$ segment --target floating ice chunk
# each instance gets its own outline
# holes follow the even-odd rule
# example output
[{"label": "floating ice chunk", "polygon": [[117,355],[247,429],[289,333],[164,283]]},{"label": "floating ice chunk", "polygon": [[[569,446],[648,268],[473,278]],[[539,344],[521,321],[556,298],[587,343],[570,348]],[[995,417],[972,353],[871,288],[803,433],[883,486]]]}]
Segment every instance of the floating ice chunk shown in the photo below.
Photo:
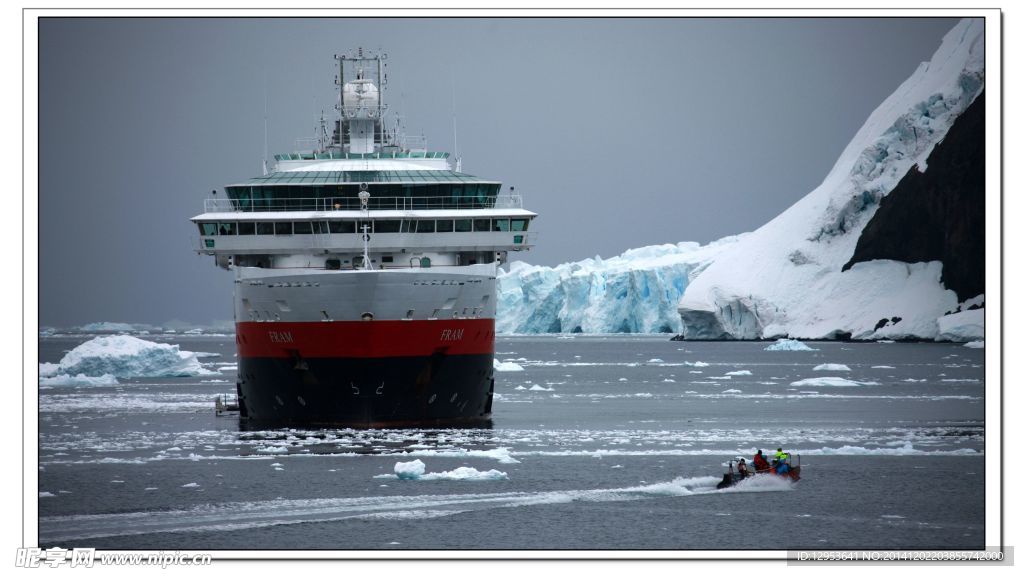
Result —
[{"label": "floating ice chunk", "polygon": [[816,349],[811,348],[798,340],[787,339],[783,338],[768,346],[764,349],[770,351],[815,351]]},{"label": "floating ice chunk", "polygon": [[844,364],[827,363],[818,365],[813,368],[814,371],[850,371],[850,368]]},{"label": "floating ice chunk", "polygon": [[975,341],[971,341],[964,344],[964,346],[969,348],[984,349],[984,340],[977,340]]},{"label": "floating ice chunk", "polygon": [[869,386],[880,385],[876,382],[867,382],[855,381],[837,377],[820,377],[814,378],[804,379],[791,383],[791,386],[798,387],[803,386],[826,387],[850,387]]},{"label": "floating ice chunk", "polygon": [[545,388],[543,387],[538,384],[535,384],[528,389],[531,391],[537,391],[554,392],[553,388]]},{"label": "floating ice chunk", "polygon": [[696,367],[708,367],[709,365],[708,363],[701,361],[691,362],[687,361],[683,363],[683,364],[687,366]]},{"label": "floating ice chunk", "polygon": [[619,382],[627,382],[628,380],[628,379],[623,377],[618,379]]},{"label": "floating ice chunk", "polygon": [[646,361],[649,363],[661,363],[665,362],[661,359],[657,358],[653,358]]},{"label": "floating ice chunk", "polygon": [[522,366],[513,362],[502,362],[496,359],[493,362],[493,367],[495,371],[504,372],[523,371],[524,369]]},{"label": "floating ice chunk", "polygon": [[895,369],[895,367],[886,365],[877,365],[870,368],[875,369]]},{"label": "floating ice chunk", "polygon": [[39,376],[42,378],[46,377],[50,377],[56,375],[59,369],[59,365],[52,363],[45,362],[39,364]]},{"label": "floating ice chunk", "polygon": [[88,376],[84,374],[60,374],[45,378],[40,378],[39,383],[41,388],[58,387],[91,386],[106,386],[119,384],[119,382],[112,374],[104,374],[100,376]]},{"label": "floating ice chunk", "polygon": [[157,377],[211,375],[215,373],[202,367],[194,353],[180,350],[177,345],[156,343],[125,335],[96,337],[69,351],[60,362],[58,371],[62,374],[84,374],[88,376],[98,376],[110,374],[116,377]]},{"label": "floating ice chunk", "polygon": [[750,376],[752,375],[751,371],[747,370],[740,370],[736,371],[731,371],[726,373],[726,376]]},{"label": "floating ice chunk", "polygon": [[724,394],[737,394],[742,393],[742,390],[738,389],[729,389],[722,392]]},{"label": "floating ice chunk", "polygon": [[418,459],[410,462],[397,462],[394,467],[395,475],[400,479],[404,480],[415,479],[421,476],[425,471],[425,464],[420,460]]},{"label": "floating ice chunk", "polygon": [[374,478],[392,478],[396,477],[401,480],[467,480],[471,481],[490,480],[508,480],[507,473],[492,469],[487,471],[480,471],[471,467],[460,467],[450,471],[426,473],[424,463],[418,459],[411,462],[399,462],[395,464],[395,475],[379,475]]},{"label": "floating ice chunk", "polygon": [[199,487],[199,484],[194,482],[190,482],[192,483],[188,483],[181,486],[183,488],[195,488]]},{"label": "floating ice chunk", "polygon": [[40,491],[38,496],[39,498],[54,497],[56,496],[52,493],[47,491]]}]

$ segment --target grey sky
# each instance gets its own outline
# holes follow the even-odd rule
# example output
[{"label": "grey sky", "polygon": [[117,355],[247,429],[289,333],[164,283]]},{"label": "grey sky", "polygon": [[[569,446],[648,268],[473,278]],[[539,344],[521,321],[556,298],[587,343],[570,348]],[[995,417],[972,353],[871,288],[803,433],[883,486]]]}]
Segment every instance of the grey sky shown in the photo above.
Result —
[{"label": "grey sky", "polygon": [[412,134],[424,133],[430,149],[451,151],[453,92],[464,172],[502,181],[524,195],[527,208],[537,212],[538,247],[515,258],[546,265],[593,256],[612,257],[631,247],[688,240],[704,242],[757,228],[818,185],[867,115],[932,53],[956,20],[942,19],[773,19],[43,19],[40,28],[40,324],[65,327],[99,320],[158,323],[174,319],[200,324],[231,318],[231,275],[190,250],[196,231],[190,222],[211,190],[259,174],[263,151],[264,74],[270,111],[270,154],[294,150],[294,139],[311,135],[321,108],[330,114],[334,98],[332,54],[357,47],[382,48],[389,54],[388,101]]}]

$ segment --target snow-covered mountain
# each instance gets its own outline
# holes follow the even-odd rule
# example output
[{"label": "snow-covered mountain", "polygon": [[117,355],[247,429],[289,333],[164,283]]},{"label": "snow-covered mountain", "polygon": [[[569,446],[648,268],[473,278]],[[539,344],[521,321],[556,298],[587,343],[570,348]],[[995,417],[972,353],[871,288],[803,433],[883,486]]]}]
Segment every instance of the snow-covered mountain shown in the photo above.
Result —
[{"label": "snow-covered mountain", "polygon": [[[856,338],[936,338],[939,334],[938,319],[958,308],[960,302],[979,294],[957,294],[942,284],[944,262],[882,259],[855,262],[853,257],[862,233],[888,194],[904,179],[929,171],[928,159],[959,118],[984,90],[984,48],[983,21],[970,18],[957,24],[946,36],[930,62],[925,63],[870,115],[821,185],[776,218],[723,251],[688,287],[679,306],[686,338],[771,338],[780,336],[822,338],[849,336]],[[900,224],[905,228],[915,227],[913,213]],[[924,206],[919,206],[923,221]]]},{"label": "snow-covered mountain", "polygon": [[637,333],[655,332],[678,333],[682,327],[677,308],[679,300],[692,279],[719,253],[743,237],[736,235],[702,246],[692,242],[651,246],[630,250],[619,256],[605,260],[598,257],[552,267],[535,266],[519,262],[511,263],[509,272],[498,274],[497,331],[505,333],[532,333],[573,332],[596,333],[620,332]]}]

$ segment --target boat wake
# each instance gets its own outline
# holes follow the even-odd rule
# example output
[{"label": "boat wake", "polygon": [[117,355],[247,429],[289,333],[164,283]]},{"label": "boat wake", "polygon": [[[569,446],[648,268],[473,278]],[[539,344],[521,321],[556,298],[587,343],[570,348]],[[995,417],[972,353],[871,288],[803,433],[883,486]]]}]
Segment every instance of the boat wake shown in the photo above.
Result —
[{"label": "boat wake", "polygon": [[107,514],[51,516],[39,518],[40,541],[53,545],[88,539],[140,535],[167,532],[195,532],[239,530],[283,525],[353,520],[364,521],[432,519],[456,514],[494,509],[557,504],[625,501],[657,498],[790,489],[773,483],[762,483],[715,491],[716,476],[678,477],[670,481],[618,488],[532,492],[469,493],[465,494],[312,499],[271,500],[200,505],[187,509]]}]

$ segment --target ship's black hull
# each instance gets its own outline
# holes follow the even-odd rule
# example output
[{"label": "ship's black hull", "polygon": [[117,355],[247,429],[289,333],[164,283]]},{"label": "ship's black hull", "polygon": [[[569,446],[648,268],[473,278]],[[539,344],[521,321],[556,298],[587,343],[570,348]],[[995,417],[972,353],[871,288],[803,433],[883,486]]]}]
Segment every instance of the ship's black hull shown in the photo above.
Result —
[{"label": "ship's black hull", "polygon": [[249,423],[383,428],[400,427],[442,427],[484,425],[490,422],[493,387],[493,354],[453,355],[435,354],[430,356],[414,356],[371,358],[317,358],[243,357],[239,359],[238,382],[240,416]]}]

